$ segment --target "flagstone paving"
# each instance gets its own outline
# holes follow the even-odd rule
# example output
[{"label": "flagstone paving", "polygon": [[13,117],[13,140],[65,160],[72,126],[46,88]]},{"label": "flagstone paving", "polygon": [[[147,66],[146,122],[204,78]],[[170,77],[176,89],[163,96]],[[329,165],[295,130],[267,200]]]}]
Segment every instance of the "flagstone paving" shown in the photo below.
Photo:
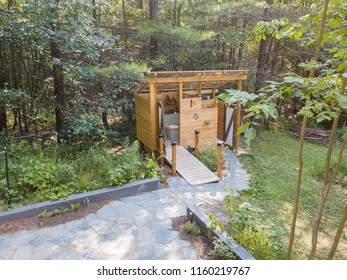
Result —
[{"label": "flagstone paving", "polygon": [[96,214],[91,214],[81,219],[51,227],[32,230],[21,230],[8,234],[0,234],[0,260],[27,260],[34,259],[41,260],[45,259],[56,260],[88,260],[127,259],[131,260],[152,259],[178,260],[187,259],[193,260],[198,258],[190,242],[179,239],[179,232],[172,229],[172,218],[187,215],[187,205],[205,203],[221,202],[228,193],[233,192],[237,196],[237,190],[248,188],[249,175],[242,167],[236,157],[227,151],[224,155],[230,166],[229,174],[221,183],[191,186],[178,176],[170,177],[167,181],[171,189],[163,189],[111,202],[99,209]]}]

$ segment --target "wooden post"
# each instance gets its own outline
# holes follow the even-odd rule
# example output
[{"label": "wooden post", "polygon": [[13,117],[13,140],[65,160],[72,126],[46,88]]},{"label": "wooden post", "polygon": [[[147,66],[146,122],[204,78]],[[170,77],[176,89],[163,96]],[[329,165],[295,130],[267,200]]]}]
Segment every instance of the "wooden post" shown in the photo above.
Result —
[{"label": "wooden post", "polygon": [[156,109],[157,99],[157,97],[156,86],[154,82],[150,82],[150,124],[149,122],[150,130],[151,144],[149,148],[153,151],[157,151],[157,138],[156,140],[157,134],[156,130],[157,124],[156,120],[158,116]]},{"label": "wooden post", "polygon": [[[236,115],[235,122],[234,139],[234,146],[235,154],[238,154],[239,150],[240,139],[240,135],[235,135],[238,131],[240,127],[241,121],[241,106],[240,101],[237,101],[236,106]],[[238,80],[238,90],[241,91],[242,87],[242,80]]]},{"label": "wooden post", "polygon": [[178,144],[174,141],[170,144],[172,144],[172,172],[174,176],[176,173],[176,144]]},{"label": "wooden post", "polygon": [[160,134],[159,137],[159,147],[160,159],[159,157],[160,161],[160,166],[163,167],[164,165],[164,143],[163,136],[164,138],[163,134]]},{"label": "wooden post", "polygon": [[218,141],[217,144],[217,175],[221,180],[222,178],[222,170],[223,154],[223,143],[222,141]]},{"label": "wooden post", "polygon": [[197,158],[199,154],[199,136],[200,132],[199,130],[195,130],[195,145],[194,156]]}]

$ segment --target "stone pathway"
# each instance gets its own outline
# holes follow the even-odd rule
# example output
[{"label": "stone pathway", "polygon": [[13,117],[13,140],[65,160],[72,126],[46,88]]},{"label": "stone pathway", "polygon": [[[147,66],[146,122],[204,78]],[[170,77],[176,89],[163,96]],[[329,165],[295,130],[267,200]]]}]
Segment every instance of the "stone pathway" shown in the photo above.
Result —
[{"label": "stone pathway", "polygon": [[[19,231],[10,234],[0,235],[0,260],[41,260],[45,259],[58,260],[82,260],[89,259],[96,260],[119,259],[124,260],[147,259],[182,260],[186,259],[193,260],[198,258],[190,243],[180,239],[179,232],[173,230],[171,224],[171,218],[187,215],[187,205],[192,204],[210,206],[221,204],[225,196],[231,192],[237,196],[237,191],[248,188],[248,180],[250,176],[231,152],[225,150],[224,157],[228,162],[230,169],[226,178],[220,183],[191,186],[179,176],[170,177],[167,181],[171,189],[163,189],[111,202],[103,207],[95,214],[91,214],[82,219],[51,227],[35,230]],[[203,212],[211,209],[202,208]]]},{"label": "stone pathway", "polygon": [[171,230],[171,218],[186,215],[187,208],[173,193],[166,189],[160,190],[151,192],[109,203],[103,207],[95,214],[91,214],[81,219],[56,226],[37,230],[19,231],[6,235],[0,235],[0,259],[27,260],[31,259],[38,260],[50,259],[55,260],[99,259],[103,260],[112,259],[163,259],[167,260],[174,259],[198,259],[190,243],[179,238],[179,232]]}]

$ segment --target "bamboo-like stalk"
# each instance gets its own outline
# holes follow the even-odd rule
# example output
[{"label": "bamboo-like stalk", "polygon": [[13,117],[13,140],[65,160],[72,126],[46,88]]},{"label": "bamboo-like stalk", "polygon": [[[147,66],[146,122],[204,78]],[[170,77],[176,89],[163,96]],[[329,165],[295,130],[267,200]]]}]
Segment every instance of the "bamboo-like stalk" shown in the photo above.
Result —
[{"label": "bamboo-like stalk", "polygon": [[[345,147],[346,143],[345,142],[342,144],[337,165],[331,178],[328,183],[328,178],[330,167],[330,161],[337,128],[341,111],[342,110],[338,109],[336,118],[334,120],[332,127],[329,143],[327,155],[325,168],[323,185],[322,186],[320,202],[316,220],[312,232],[312,245],[310,254],[309,258],[314,260],[316,253],[316,249],[318,240],[318,236],[319,228],[323,214],[325,203],[329,193],[332,184],[337,174],[341,162],[343,151]],[[340,93],[343,96],[346,89],[347,79],[342,77],[342,81]]]},{"label": "bamboo-like stalk", "polygon": [[327,189],[329,173],[331,160],[331,156],[333,148],[336,133],[340,114],[340,111],[337,112],[337,117],[334,119],[329,140],[328,150],[327,152],[325,168],[324,174],[324,178],[322,186],[320,201],[317,216],[312,232],[311,249],[309,257],[309,259],[314,259],[316,254],[316,249],[317,245],[319,228],[323,214],[324,207],[329,190]]},{"label": "bamboo-like stalk", "polygon": [[328,256],[328,259],[332,259],[334,256],[340,239],[345,225],[347,220],[347,203],[346,203],[344,208],[343,211],[339,226],[335,236],[333,244]]},{"label": "bamboo-like stalk", "polygon": [[[302,125],[299,146],[298,157],[298,161],[299,165],[296,186],[296,190],[294,206],[290,234],[287,254],[287,258],[290,259],[291,257],[294,239],[295,233],[296,223],[299,206],[301,183],[303,164],[303,154],[304,138],[307,125],[308,117],[304,114]],[[319,56],[320,51],[323,41],[323,37],[324,33],[328,7],[329,5],[329,0],[325,0],[320,31],[315,53],[312,61],[317,61]],[[312,69],[309,76],[314,78],[314,69]],[[309,100],[309,98],[306,99],[306,105]]]}]

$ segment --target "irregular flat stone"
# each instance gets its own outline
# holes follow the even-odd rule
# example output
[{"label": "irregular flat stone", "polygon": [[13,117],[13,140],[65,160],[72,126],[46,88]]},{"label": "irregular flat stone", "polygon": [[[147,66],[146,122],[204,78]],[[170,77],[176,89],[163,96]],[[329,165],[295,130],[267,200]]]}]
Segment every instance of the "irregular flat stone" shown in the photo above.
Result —
[{"label": "irregular flat stone", "polygon": [[142,210],[144,211],[138,212],[140,213],[134,216],[134,220],[135,224],[139,227],[142,227],[144,225],[153,218],[153,215],[149,212],[146,210]]},{"label": "irregular flat stone", "polygon": [[183,252],[184,259],[189,260],[197,260],[198,258],[195,252],[192,248],[184,248],[180,250]]},{"label": "irregular flat stone", "polygon": [[159,205],[163,207],[168,206],[173,206],[180,202],[179,199],[171,194],[170,196],[166,197],[161,197],[159,201]]},{"label": "irregular flat stone", "polygon": [[119,257],[123,259],[127,259],[127,257],[130,257],[133,253],[134,255],[136,244],[136,240],[132,239],[133,240],[130,239],[126,240],[117,240],[113,242],[109,243],[107,247],[102,249],[102,252],[107,255],[110,255]]},{"label": "irregular flat stone", "polygon": [[172,221],[169,217],[169,219],[153,219],[149,222],[149,226],[150,228],[155,230],[168,229],[172,229]]},{"label": "irregular flat stone", "polygon": [[187,241],[179,239],[176,239],[171,242],[164,245],[167,247],[180,249],[186,247],[191,247],[191,243]]},{"label": "irregular flat stone", "polygon": [[124,205],[125,203],[122,201],[113,201],[109,203],[109,205],[115,208],[118,208]]},{"label": "irregular flat stone", "polygon": [[18,248],[15,252],[12,258],[14,260],[30,260],[32,259],[33,251],[33,247],[29,245],[25,245],[23,246]]},{"label": "irregular flat stone", "polygon": [[156,240],[154,236],[152,231],[147,227],[143,227],[138,230],[138,235],[137,246],[138,248],[145,247],[153,246]]},{"label": "irregular flat stone", "polygon": [[16,249],[21,247],[29,243],[33,238],[34,240],[34,235],[30,233],[22,233],[24,234],[18,235],[13,236],[11,243],[11,248]]},{"label": "irregular flat stone", "polygon": [[66,230],[72,233],[78,233],[76,232],[86,231],[90,229],[89,225],[88,224],[85,219],[80,219],[82,220],[78,220],[70,222],[69,222],[64,225]]},{"label": "irregular flat stone", "polygon": [[118,217],[118,212],[116,208],[108,205],[106,205],[97,211],[97,216],[102,219],[104,220],[111,221],[116,221]]},{"label": "irregular flat stone", "polygon": [[180,248],[172,247],[168,247],[162,244],[155,244],[154,247],[155,256],[158,258],[163,258],[168,255],[174,254]]},{"label": "irregular flat stone", "polygon": [[162,219],[169,218],[178,217],[186,215],[187,211],[187,210],[186,206],[180,205],[174,205],[176,206],[168,207],[159,207],[156,212],[156,216],[158,219]]},{"label": "irregular flat stone", "polygon": [[90,221],[89,220],[88,225],[93,229],[99,234],[102,234],[106,232],[111,228],[113,224],[112,222],[100,219],[96,219],[96,220]]},{"label": "irregular flat stone", "polygon": [[118,239],[122,240],[135,239],[137,238],[138,229],[136,226],[132,225],[113,225],[115,226],[111,227],[112,232],[114,232],[118,238]]},{"label": "irregular flat stone", "polygon": [[53,242],[57,244],[62,247],[67,247],[72,243],[72,239],[74,239],[70,236],[60,236],[56,237],[50,240]]},{"label": "irregular flat stone", "polygon": [[127,259],[132,260],[146,260],[151,259],[155,257],[154,249],[153,246],[149,246],[151,247],[147,247],[137,248],[134,254],[133,254]]},{"label": "irregular flat stone", "polygon": [[144,210],[143,208],[137,205],[133,204],[124,204],[122,207],[118,208],[118,211],[119,217],[131,217],[138,214],[140,212]]},{"label": "irregular flat stone", "polygon": [[81,253],[74,251],[65,251],[67,250],[56,253],[58,254],[53,255],[51,259],[54,260],[77,260],[81,259]]},{"label": "irregular flat stone", "polygon": [[62,248],[58,245],[50,242],[45,242],[43,245],[37,248],[34,248],[32,259],[37,260],[44,260],[51,259],[53,255],[58,253],[61,249]]},{"label": "irregular flat stone", "polygon": [[177,238],[179,234],[177,231],[167,230],[154,230],[153,232],[157,243],[162,244],[166,244],[172,241]]},{"label": "irregular flat stone", "polygon": [[90,248],[95,249],[99,247],[100,238],[98,234],[92,229],[89,229],[89,230],[78,232],[75,235],[75,237],[72,243],[72,245],[74,245],[83,248]]},{"label": "irregular flat stone", "polygon": [[166,197],[172,195],[172,194],[169,190],[165,189],[161,189],[159,190],[158,190],[151,192],[159,196],[160,197]]},{"label": "irregular flat stone", "polygon": [[133,224],[134,222],[133,217],[130,217],[126,216],[124,217],[119,217],[116,222],[118,222],[116,223],[120,225],[127,224]]},{"label": "irregular flat stone", "polygon": [[38,247],[42,245],[44,243],[45,239],[41,237],[37,237],[33,239],[28,243],[32,246],[37,247]]}]

